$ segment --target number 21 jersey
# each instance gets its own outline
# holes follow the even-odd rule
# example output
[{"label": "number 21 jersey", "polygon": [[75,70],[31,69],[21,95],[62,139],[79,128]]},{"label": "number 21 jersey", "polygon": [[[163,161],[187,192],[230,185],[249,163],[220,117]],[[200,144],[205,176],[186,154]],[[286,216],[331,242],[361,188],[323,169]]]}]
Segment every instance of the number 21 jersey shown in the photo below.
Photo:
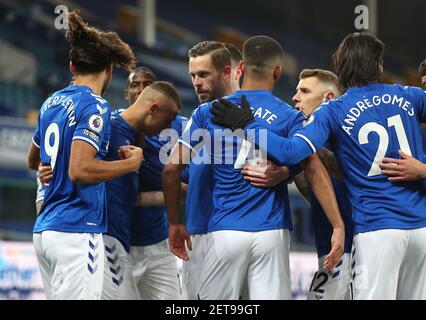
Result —
[{"label": "number 21 jersey", "polygon": [[349,88],[347,92],[337,99],[324,104],[314,112],[303,129],[295,134],[304,137],[315,153],[328,139],[340,165],[351,198],[353,219],[355,224],[355,233],[386,229],[413,229],[426,227],[426,198],[421,192],[422,181],[406,182],[390,182],[387,176],[382,174],[379,166],[384,157],[399,158],[398,149],[418,159],[423,159],[424,155],[420,122],[426,122],[426,93],[419,88],[372,83],[368,85]]}]

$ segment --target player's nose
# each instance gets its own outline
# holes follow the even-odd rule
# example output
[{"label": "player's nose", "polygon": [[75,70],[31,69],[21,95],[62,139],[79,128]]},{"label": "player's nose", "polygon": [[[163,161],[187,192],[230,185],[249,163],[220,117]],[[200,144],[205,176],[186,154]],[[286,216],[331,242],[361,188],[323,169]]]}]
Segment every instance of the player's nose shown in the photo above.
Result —
[{"label": "player's nose", "polygon": [[300,102],[300,100],[298,96],[298,94],[295,94],[292,99],[295,104],[296,102],[296,104]]},{"label": "player's nose", "polygon": [[202,82],[200,78],[197,76],[194,78],[194,82],[193,83],[195,87],[200,87],[202,86]]}]

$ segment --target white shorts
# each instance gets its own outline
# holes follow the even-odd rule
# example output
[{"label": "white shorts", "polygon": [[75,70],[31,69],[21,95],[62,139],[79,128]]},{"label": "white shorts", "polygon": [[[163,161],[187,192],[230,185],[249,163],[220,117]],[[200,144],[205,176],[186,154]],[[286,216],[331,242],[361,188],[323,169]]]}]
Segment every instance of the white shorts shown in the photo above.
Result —
[{"label": "white shorts", "polygon": [[327,270],[322,267],[326,257],[327,256],[323,256],[318,259],[318,271],[314,274],[307,298],[309,300],[352,300],[351,287],[351,254],[346,252],[334,270]]},{"label": "white shorts", "polygon": [[138,295],[135,283],[133,280],[133,267],[130,256],[126,251],[120,241],[113,237],[103,234],[106,261],[105,264],[104,283],[101,300],[134,300],[138,299]]},{"label": "white shorts", "polygon": [[33,242],[41,273],[41,275],[47,299],[62,300],[75,300],[80,299],[97,300],[101,298],[103,284],[104,262],[104,255],[102,234],[84,233],[69,233],[53,231],[45,231],[33,234]]},{"label": "white shorts", "polygon": [[252,300],[260,300],[265,299],[274,300],[291,299],[291,291],[289,257],[289,231],[282,229],[254,232],[249,232],[229,230],[216,231],[207,234],[206,243],[206,256],[202,264],[201,281],[199,296],[200,300],[218,300],[241,299],[245,297]]},{"label": "white shorts", "polygon": [[385,300],[390,299],[402,299],[411,300],[416,299],[426,300],[426,228],[410,230],[388,229],[356,234],[354,238],[352,270],[354,299],[366,299],[370,300],[375,299]]},{"label": "white shorts", "polygon": [[185,300],[197,300],[199,291],[201,272],[201,266],[206,254],[206,240],[207,234],[194,234],[196,235],[191,235],[192,251],[188,250],[189,260],[182,263],[182,298]]},{"label": "white shorts", "polygon": [[177,258],[171,252],[169,248],[168,238],[156,244],[147,246],[137,246],[131,247],[131,253],[133,268],[133,277],[137,288],[139,299],[146,300],[181,300],[179,277],[178,279]]}]

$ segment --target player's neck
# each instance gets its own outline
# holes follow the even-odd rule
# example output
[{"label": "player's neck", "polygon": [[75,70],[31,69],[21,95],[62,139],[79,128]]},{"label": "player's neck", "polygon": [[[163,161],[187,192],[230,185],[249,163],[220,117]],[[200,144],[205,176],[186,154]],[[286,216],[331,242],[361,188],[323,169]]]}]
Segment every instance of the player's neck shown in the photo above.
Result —
[{"label": "player's neck", "polygon": [[239,83],[235,83],[231,85],[231,89],[233,91],[230,93],[232,93],[241,89]]},{"label": "player's neck", "polygon": [[272,91],[274,87],[274,83],[271,81],[264,80],[262,81],[251,79],[244,79],[241,88],[243,90],[263,90]]},{"label": "player's neck", "polygon": [[101,95],[105,80],[101,76],[97,75],[77,75],[74,81],[74,85],[79,86],[87,86],[92,89],[93,92],[98,95]]},{"label": "player's neck", "polygon": [[[138,110],[131,106],[125,110],[120,114],[130,127],[132,127],[136,132],[143,131],[143,127],[144,119],[145,118],[144,114],[140,112],[142,110]],[[141,109],[140,106],[139,109]]]}]

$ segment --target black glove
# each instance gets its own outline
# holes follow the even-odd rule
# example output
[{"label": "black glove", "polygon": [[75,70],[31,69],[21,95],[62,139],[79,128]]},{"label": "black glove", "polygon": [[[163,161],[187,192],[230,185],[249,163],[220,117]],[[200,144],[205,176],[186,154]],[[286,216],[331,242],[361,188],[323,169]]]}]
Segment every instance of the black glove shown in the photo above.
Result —
[{"label": "black glove", "polygon": [[215,101],[212,103],[213,107],[209,111],[214,115],[212,118],[212,122],[218,125],[234,130],[240,128],[242,129],[250,123],[254,121],[254,119],[250,105],[247,100],[244,94],[241,98],[241,108],[237,105],[223,98],[219,99],[219,101]]}]

